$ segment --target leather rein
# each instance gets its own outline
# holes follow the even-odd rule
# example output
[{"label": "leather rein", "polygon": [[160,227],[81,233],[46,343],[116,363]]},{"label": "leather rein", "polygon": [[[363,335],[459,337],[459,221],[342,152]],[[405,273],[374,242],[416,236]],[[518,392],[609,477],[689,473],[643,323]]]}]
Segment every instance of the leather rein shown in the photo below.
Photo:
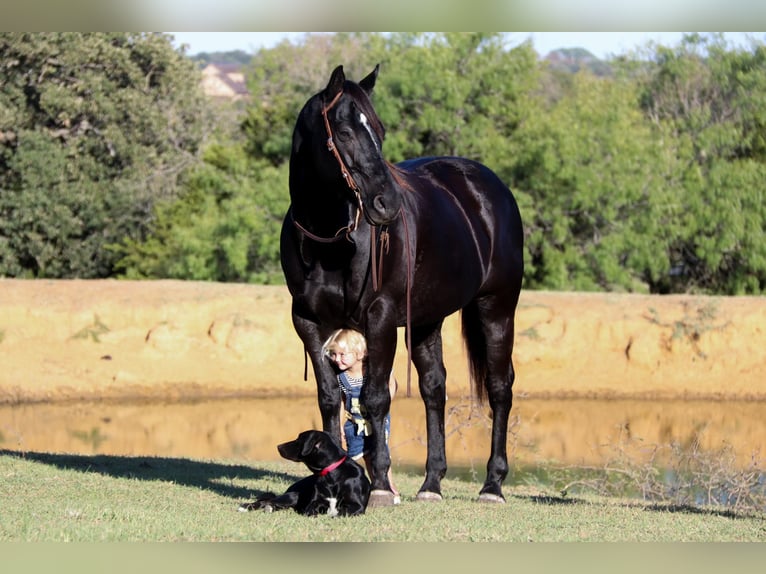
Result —
[{"label": "leather rein", "polygon": [[[298,222],[290,209],[290,217],[295,227],[303,234],[314,241],[322,243],[331,243],[344,239],[350,240],[350,236],[357,228],[364,209],[358,186],[347,167],[334,143],[333,134],[328,117],[328,113],[336,104],[343,94],[342,89],[322,110],[323,121],[327,135],[327,148],[332,153],[338,164],[345,182],[353,192],[357,201],[357,210],[353,221],[340,229],[331,237],[322,237],[311,232]],[[407,381],[407,397],[411,396],[411,280],[412,266],[410,250],[409,231],[403,209],[400,209],[399,214],[402,220],[405,234],[405,244],[407,248],[406,314],[406,334],[408,354]],[[384,252],[388,254],[389,244],[389,233],[386,225],[382,225],[379,239],[380,251],[378,255],[378,241],[376,237],[376,225],[370,223],[371,237],[370,235],[373,291],[377,292],[382,282],[383,258]],[[304,377],[307,378],[308,363],[306,359]]]}]

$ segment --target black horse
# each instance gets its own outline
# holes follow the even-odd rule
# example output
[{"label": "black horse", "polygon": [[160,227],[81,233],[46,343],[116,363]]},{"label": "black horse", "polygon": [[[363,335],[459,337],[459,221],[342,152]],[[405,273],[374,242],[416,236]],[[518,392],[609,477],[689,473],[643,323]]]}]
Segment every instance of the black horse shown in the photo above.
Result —
[{"label": "black horse", "polygon": [[493,421],[491,452],[479,501],[504,502],[501,485],[508,472],[506,445],[508,420],[512,403],[514,317],[522,282],[523,266],[523,229],[518,207],[509,189],[488,167],[458,156],[411,159],[395,165],[385,161],[382,152],[385,130],[370,101],[379,67],[358,83],[348,81],[341,65],[334,70],[326,88],[309,99],[298,116],[293,136],[289,181],[291,204],[281,232],[281,262],[292,299],[292,319],[314,368],[324,430],[340,440],[340,396],[333,368],[320,352],[324,341],[337,327],[354,327],[366,335],[368,342],[367,382],[361,397],[377,439],[372,458],[372,504],[387,504],[389,455],[384,445],[383,420],[391,405],[387,384],[394,360],[398,326],[404,326],[410,358],[416,369],[427,420],[427,452],[426,475],[417,497],[422,500],[441,500],[441,481],[447,469],[444,430],[446,370],[443,363],[441,329],[445,317],[461,309],[463,334],[468,352],[475,395],[489,400]]}]

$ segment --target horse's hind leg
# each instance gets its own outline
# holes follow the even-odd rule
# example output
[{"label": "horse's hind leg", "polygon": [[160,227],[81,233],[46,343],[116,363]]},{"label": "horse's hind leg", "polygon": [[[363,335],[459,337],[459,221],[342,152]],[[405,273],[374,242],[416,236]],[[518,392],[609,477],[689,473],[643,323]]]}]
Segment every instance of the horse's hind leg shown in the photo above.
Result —
[{"label": "horse's hind leg", "polygon": [[420,394],[424,402],[426,414],[427,446],[426,477],[417,495],[417,500],[441,500],[441,481],[447,470],[444,423],[446,396],[446,371],[443,360],[441,329],[442,321],[435,325],[413,329],[412,338],[412,359],[418,374]]},{"label": "horse's hind leg", "polygon": [[508,474],[507,445],[508,424],[512,403],[512,387],[515,376],[512,361],[514,330],[515,299],[502,297],[485,297],[474,302],[463,310],[464,330],[466,334],[469,353],[475,356],[482,366],[484,381],[474,381],[478,385],[485,384],[485,390],[492,413],[492,425],[491,450],[487,465],[487,474],[485,482],[480,492],[479,500],[486,502],[505,502],[502,492],[502,484]]}]

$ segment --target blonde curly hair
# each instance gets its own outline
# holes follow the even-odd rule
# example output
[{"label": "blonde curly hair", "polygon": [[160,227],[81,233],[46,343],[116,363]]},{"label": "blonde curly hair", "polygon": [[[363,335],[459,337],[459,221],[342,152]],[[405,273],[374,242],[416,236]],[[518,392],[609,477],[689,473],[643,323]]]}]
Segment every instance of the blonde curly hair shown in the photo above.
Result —
[{"label": "blonde curly hair", "polygon": [[360,360],[366,357],[367,349],[366,339],[362,333],[354,329],[344,328],[335,330],[322,345],[322,354],[328,357],[330,353],[345,352],[354,352]]}]

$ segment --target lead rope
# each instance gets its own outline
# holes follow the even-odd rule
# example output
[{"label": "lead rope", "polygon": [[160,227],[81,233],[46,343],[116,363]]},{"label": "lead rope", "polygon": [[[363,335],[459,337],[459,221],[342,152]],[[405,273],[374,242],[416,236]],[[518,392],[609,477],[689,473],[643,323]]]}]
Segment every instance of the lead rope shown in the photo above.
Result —
[{"label": "lead rope", "polygon": [[[409,229],[403,209],[400,209],[399,215],[401,216],[404,229],[405,241],[407,274],[406,279],[406,344],[408,353],[407,372],[407,389],[406,396],[411,397],[411,372],[412,362],[411,339],[411,287],[412,261],[410,249],[410,242]],[[377,292],[382,282],[383,253],[388,253],[389,243],[389,234],[387,229],[382,229],[380,238],[381,248],[379,255],[377,252],[377,244],[374,226],[371,229],[371,252],[373,289]]]},{"label": "lead rope", "polygon": [[384,253],[388,254],[389,248],[389,233],[385,224],[381,229],[379,240],[380,244],[380,254],[377,253],[377,243],[376,239],[375,226],[371,226],[371,253],[373,290],[377,292],[382,282],[383,259]]},{"label": "lead rope", "polygon": [[407,379],[407,391],[406,395],[409,399],[411,395],[411,373],[412,361],[411,338],[411,284],[412,266],[409,235],[409,230],[406,218],[403,209],[400,212],[404,226],[405,236],[405,242],[407,250],[407,270],[406,293],[406,344],[408,352]]}]

